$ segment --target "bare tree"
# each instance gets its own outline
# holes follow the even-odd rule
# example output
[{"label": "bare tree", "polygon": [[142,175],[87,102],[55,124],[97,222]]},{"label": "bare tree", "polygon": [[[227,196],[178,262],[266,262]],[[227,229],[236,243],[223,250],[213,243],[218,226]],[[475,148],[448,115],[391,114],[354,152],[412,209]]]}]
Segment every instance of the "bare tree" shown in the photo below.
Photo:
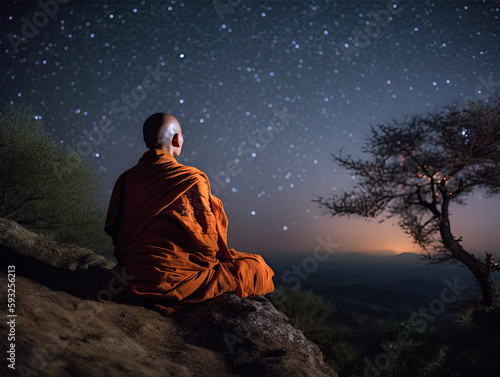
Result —
[{"label": "bare tree", "polygon": [[451,226],[450,203],[466,204],[466,197],[476,190],[483,190],[487,196],[500,194],[500,100],[496,98],[488,102],[474,101],[461,106],[453,105],[426,116],[417,116],[372,127],[362,151],[371,155],[371,160],[354,159],[349,156],[345,158],[341,154],[333,157],[339,164],[355,174],[359,179],[352,191],[328,197],[320,196],[315,200],[333,216],[342,215],[357,215],[370,218],[382,216],[399,218],[399,225],[424,251],[424,256],[434,263],[457,261],[466,266],[473,274],[481,287],[484,306],[491,306],[497,290],[490,274],[500,269],[492,253],[487,252],[484,261],[465,250],[461,243],[462,239],[452,233]]}]

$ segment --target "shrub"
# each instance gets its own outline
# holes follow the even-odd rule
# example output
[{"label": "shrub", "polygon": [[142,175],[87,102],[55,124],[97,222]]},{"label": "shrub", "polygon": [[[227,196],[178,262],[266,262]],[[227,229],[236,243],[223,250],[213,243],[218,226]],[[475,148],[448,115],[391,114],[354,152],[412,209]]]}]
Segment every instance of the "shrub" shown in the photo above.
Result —
[{"label": "shrub", "polygon": [[32,108],[24,105],[6,107],[0,117],[0,216],[17,222],[30,230],[46,235],[59,242],[76,244],[80,246],[92,249],[100,254],[111,255],[111,243],[102,228],[105,220],[105,212],[97,203],[94,197],[96,180],[95,174],[82,158],[72,150],[64,151],[53,138],[49,137],[45,131],[42,121],[36,118]]}]

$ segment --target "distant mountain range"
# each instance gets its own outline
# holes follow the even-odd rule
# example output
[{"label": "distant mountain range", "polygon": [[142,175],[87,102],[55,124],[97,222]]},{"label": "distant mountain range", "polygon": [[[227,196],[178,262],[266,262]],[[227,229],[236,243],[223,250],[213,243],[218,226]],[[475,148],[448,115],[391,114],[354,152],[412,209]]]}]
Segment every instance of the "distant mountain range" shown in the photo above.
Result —
[{"label": "distant mountain range", "polygon": [[[351,305],[375,307],[383,311],[398,311],[403,312],[418,311],[419,307],[426,307],[435,299],[439,299],[442,291],[446,286],[445,281],[467,287],[461,291],[460,300],[480,295],[480,289],[471,272],[459,263],[428,264],[419,254],[407,253],[385,256],[355,253],[333,253],[325,261],[317,261],[312,253],[308,255],[264,256],[275,272],[275,284],[286,289],[295,289],[299,288],[311,290],[338,306]],[[498,285],[500,279],[500,274],[496,273],[492,276]]]}]

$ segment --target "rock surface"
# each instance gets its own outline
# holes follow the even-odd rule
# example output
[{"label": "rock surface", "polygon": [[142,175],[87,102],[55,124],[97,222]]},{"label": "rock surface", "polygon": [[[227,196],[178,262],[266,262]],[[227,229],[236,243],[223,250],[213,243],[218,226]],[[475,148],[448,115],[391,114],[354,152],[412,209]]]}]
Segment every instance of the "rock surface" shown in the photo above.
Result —
[{"label": "rock surface", "polygon": [[44,237],[28,231],[12,221],[0,219],[0,279],[1,289],[0,306],[5,314],[7,309],[8,266],[15,266],[15,371],[9,368],[5,355],[11,346],[6,337],[11,329],[5,320],[0,321],[2,353],[0,372],[1,376],[104,376],[108,377],[159,376],[338,376],[323,362],[321,353],[317,346],[304,337],[302,332],[290,324],[286,316],[280,312],[264,297],[240,298],[234,295],[224,295],[191,307],[169,318],[143,306],[119,303],[104,304],[95,300],[96,289],[114,264],[89,250],[70,245],[58,244]]}]

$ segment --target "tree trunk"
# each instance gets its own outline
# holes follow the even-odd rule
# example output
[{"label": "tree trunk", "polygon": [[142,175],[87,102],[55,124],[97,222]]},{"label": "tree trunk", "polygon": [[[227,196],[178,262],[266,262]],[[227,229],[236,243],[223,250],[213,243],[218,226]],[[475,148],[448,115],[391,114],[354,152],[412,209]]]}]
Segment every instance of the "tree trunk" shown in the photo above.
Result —
[{"label": "tree trunk", "polygon": [[483,299],[483,303],[484,307],[488,307],[492,306],[494,296],[496,291],[496,287],[489,273],[485,274],[479,275],[473,274],[479,282],[482,292]]},{"label": "tree trunk", "polygon": [[478,259],[474,256],[463,249],[458,240],[452,235],[448,214],[447,216],[447,211],[443,211],[440,221],[439,226],[441,237],[446,248],[451,251],[453,258],[462,263],[471,271],[478,282],[482,291],[483,301],[483,306],[488,307],[492,305],[494,296],[496,291],[496,287],[490,275],[490,266],[485,262]]}]

